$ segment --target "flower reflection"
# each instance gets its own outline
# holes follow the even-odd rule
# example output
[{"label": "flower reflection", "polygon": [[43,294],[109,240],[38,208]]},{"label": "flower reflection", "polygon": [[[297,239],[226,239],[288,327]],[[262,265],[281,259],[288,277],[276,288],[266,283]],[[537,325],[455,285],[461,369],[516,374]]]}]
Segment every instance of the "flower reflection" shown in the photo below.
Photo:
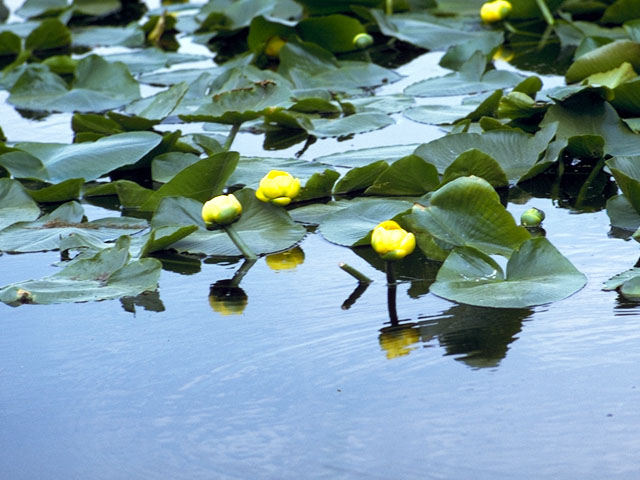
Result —
[{"label": "flower reflection", "polygon": [[303,263],[305,259],[305,255],[302,249],[297,246],[289,250],[275,254],[267,255],[265,260],[270,269],[277,271],[284,270],[292,270]]},{"label": "flower reflection", "polygon": [[248,302],[248,297],[244,290],[238,286],[234,285],[233,278],[226,280],[219,280],[210,286],[209,301],[210,306],[214,311],[223,315],[241,315],[244,311]]},{"label": "flower reflection", "polygon": [[407,355],[418,347],[413,345],[420,341],[420,335],[419,330],[411,325],[404,325],[402,326],[388,327],[381,330],[379,337],[379,342],[382,349],[386,351],[386,355],[387,359],[392,359]]}]

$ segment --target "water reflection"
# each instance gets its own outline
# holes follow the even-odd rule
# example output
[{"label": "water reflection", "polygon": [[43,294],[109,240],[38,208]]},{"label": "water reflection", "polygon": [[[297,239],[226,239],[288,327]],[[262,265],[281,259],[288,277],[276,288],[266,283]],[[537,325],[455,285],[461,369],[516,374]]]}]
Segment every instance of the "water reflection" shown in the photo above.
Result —
[{"label": "water reflection", "polygon": [[219,280],[210,285],[209,295],[208,298],[210,306],[214,311],[223,315],[241,315],[244,311],[248,303],[248,295],[239,285],[241,281],[257,260],[245,260],[238,270],[235,273],[231,279],[227,279]]},{"label": "water reflection", "polygon": [[155,312],[162,312],[166,310],[157,290],[150,292],[145,292],[133,297],[132,296],[122,297],[120,300],[122,306],[125,311],[135,314],[136,312],[136,306],[142,307],[145,310]]},{"label": "water reflection", "polygon": [[445,348],[447,355],[457,355],[456,359],[474,368],[496,367],[506,355],[510,343],[517,339],[516,335],[520,332],[524,320],[533,314],[532,309],[499,309],[466,305],[455,305],[440,315],[422,320],[417,324],[420,334],[421,341],[427,343],[437,339],[440,345]]},{"label": "water reflection", "polygon": [[440,346],[446,350],[446,355],[455,355],[456,359],[473,368],[496,367],[506,355],[510,344],[515,340],[522,327],[522,322],[534,313],[531,309],[499,309],[458,304],[453,306],[442,314],[431,317],[423,317],[417,322],[400,322],[396,308],[396,285],[390,274],[387,289],[387,303],[389,315],[389,325],[380,329],[379,342],[388,359],[404,356],[417,349],[420,342],[428,344],[437,339]]},{"label": "water reflection", "polygon": [[271,269],[277,271],[290,270],[294,270],[305,261],[305,255],[302,249],[298,246],[283,252],[267,255],[265,259],[267,266]]}]

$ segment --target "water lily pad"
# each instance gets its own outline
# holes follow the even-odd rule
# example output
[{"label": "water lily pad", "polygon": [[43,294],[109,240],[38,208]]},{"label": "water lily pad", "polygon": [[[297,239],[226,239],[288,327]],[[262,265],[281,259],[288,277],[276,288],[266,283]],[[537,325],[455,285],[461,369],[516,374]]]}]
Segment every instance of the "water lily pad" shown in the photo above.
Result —
[{"label": "water lily pad", "polygon": [[408,86],[403,92],[407,95],[422,97],[438,97],[450,95],[460,95],[476,93],[516,86],[526,78],[518,73],[502,70],[490,70],[485,73],[486,63],[486,56],[480,52],[476,52],[458,71],[439,77],[430,78]]},{"label": "water lily pad", "polygon": [[459,155],[457,159],[445,170],[442,180],[442,184],[446,184],[460,177],[471,176],[476,176],[485,179],[493,188],[508,186],[509,182],[506,175],[496,160],[490,156],[476,149],[471,149]]},{"label": "water lily pad", "polygon": [[[246,188],[234,193],[243,206],[243,211],[238,222],[232,223],[233,227],[253,252],[259,255],[288,249],[300,241],[306,233],[304,227],[293,222],[285,210],[273,205],[256,200],[254,190]],[[226,256],[240,256],[240,252],[224,230],[207,231],[204,223],[201,218],[202,203],[194,200],[182,197],[170,197],[162,200],[152,219],[153,228],[169,225],[196,225],[200,227],[194,233],[172,244],[171,248],[181,252]]]},{"label": "water lily pad", "polygon": [[522,244],[520,248],[516,250],[508,261],[505,274],[497,263],[487,255],[473,248],[465,247],[456,249],[449,255],[440,269],[435,282],[431,286],[430,291],[434,294],[453,301],[473,305],[500,308],[520,308],[549,303],[561,300],[580,290],[586,283],[586,277],[581,273],[544,237],[530,239]]},{"label": "water lily pad", "polygon": [[102,27],[94,26],[74,29],[72,33],[72,42],[73,46],[81,46],[92,47],[101,46],[110,47],[119,46],[133,48],[143,46],[145,41],[144,31],[137,25],[123,27],[116,27],[108,26]]},{"label": "water lily pad", "polygon": [[94,257],[77,261],[56,274],[42,279],[15,283],[0,289],[0,301],[11,304],[31,303],[38,304],[47,304],[69,302],[81,302],[102,300],[138,294],[144,291],[156,289],[162,266],[158,260],[147,258],[131,262],[129,252],[129,238],[125,236],[120,238],[113,247],[98,252]]},{"label": "water lily pad", "polygon": [[19,182],[6,178],[0,178],[0,230],[19,222],[27,222],[36,220],[40,215],[40,210],[38,206],[28,194]]},{"label": "water lily pad", "polygon": [[62,205],[50,213],[32,222],[18,222],[0,232],[0,251],[24,253],[59,249],[60,237],[74,233],[79,233],[93,238],[100,241],[107,241],[114,240],[122,235],[137,233],[148,227],[144,220],[125,217],[103,218],[89,222],[82,222],[84,212],[81,206],[76,202],[71,202]]},{"label": "water lily pad", "polygon": [[567,83],[571,83],[580,81],[595,73],[608,71],[618,67],[624,62],[629,62],[636,71],[640,71],[640,43],[627,40],[619,40],[605,45],[577,58],[567,71],[565,76]]},{"label": "water lily pad", "polygon": [[463,120],[476,121],[485,116],[495,116],[502,96],[502,90],[498,90],[488,95],[483,96],[476,102],[467,101],[460,105],[422,105],[408,109],[403,113],[406,117],[417,122],[429,124],[435,124],[439,125],[456,123]]},{"label": "water lily pad", "polygon": [[155,95],[134,101],[126,107],[125,111],[130,114],[147,119],[156,120],[161,120],[169,116],[174,111],[189,89],[189,85],[184,82],[172,86],[168,89]]},{"label": "water lily pad", "polygon": [[7,101],[18,108],[39,111],[78,112],[97,112],[120,107],[140,97],[139,86],[123,63],[110,63],[96,55],[91,55],[80,60],[77,65],[76,80],[72,89],[68,88],[66,83],[55,74],[35,69],[27,69],[17,80],[11,89],[11,95]]},{"label": "water lily pad", "polygon": [[473,247],[487,254],[497,254],[509,257],[514,250],[531,237],[526,229],[517,225],[513,217],[500,202],[499,196],[487,181],[477,177],[462,177],[454,180],[440,188],[431,195],[429,205],[425,206],[418,204],[414,205],[411,217],[412,224],[420,231],[424,231],[450,246],[468,246]]},{"label": "water lily pad", "polygon": [[86,181],[94,180],[122,166],[134,164],[161,143],[162,137],[156,134],[148,132],[133,132],[119,134],[102,138],[95,142],[89,142],[74,144],[32,143],[20,143],[15,146],[19,150],[6,153],[0,156],[0,165],[7,169],[15,178],[29,178],[51,183],[57,183],[81,176]]},{"label": "water lily pad", "polygon": [[498,162],[510,182],[515,183],[533,177],[549,166],[548,162],[537,162],[547,147],[555,132],[555,126],[550,125],[533,135],[528,134],[514,130],[495,130],[481,134],[473,133],[463,133],[451,134],[423,145],[416,149],[415,154],[436,166],[442,174],[462,153],[472,149],[477,149],[489,155]]},{"label": "water lily pad", "polygon": [[360,167],[365,166],[373,162],[381,160],[392,162],[413,153],[420,144],[410,144],[408,145],[398,145],[384,146],[340,152],[328,155],[317,157],[315,161],[334,166],[351,167]]},{"label": "water lily pad", "polygon": [[618,185],[624,194],[638,213],[640,213],[640,155],[629,157],[620,156],[611,158],[606,162]]},{"label": "water lily pad", "polygon": [[607,214],[610,220],[611,226],[628,232],[635,232],[640,226],[640,215],[625,195],[617,195],[608,199],[606,205]]},{"label": "water lily pad", "polygon": [[302,39],[306,41],[315,43],[328,50],[336,53],[352,51],[358,49],[353,41],[354,37],[359,34],[366,32],[364,26],[355,18],[339,14],[335,14],[323,17],[309,17],[299,22],[296,27]]},{"label": "water lily pad", "polygon": [[417,155],[410,155],[396,161],[377,177],[373,183],[365,192],[368,195],[386,195],[419,196],[431,191],[438,187],[440,180],[436,168]]},{"label": "water lily pad", "polygon": [[348,203],[346,208],[341,208],[326,217],[320,225],[319,230],[325,239],[333,243],[346,246],[368,245],[370,241],[370,232],[382,221],[393,219],[408,212],[411,207],[411,203],[403,200],[377,199],[357,199]]},{"label": "water lily pad", "polygon": [[38,188],[28,188],[27,193],[35,200],[40,203],[51,203],[64,202],[79,198],[83,184],[85,183],[83,178],[78,178],[74,179],[70,179],[53,185],[45,184],[38,185]]},{"label": "water lily pad", "polygon": [[336,184],[334,190],[334,194],[346,194],[350,192],[354,192],[364,190],[373,184],[377,177],[389,167],[388,163],[382,160],[360,167],[355,167],[348,171]]}]

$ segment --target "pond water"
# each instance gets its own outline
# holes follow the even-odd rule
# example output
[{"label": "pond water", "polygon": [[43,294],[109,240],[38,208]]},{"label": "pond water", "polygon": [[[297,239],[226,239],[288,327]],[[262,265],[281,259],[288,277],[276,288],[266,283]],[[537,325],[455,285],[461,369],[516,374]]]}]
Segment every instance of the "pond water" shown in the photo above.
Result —
[{"label": "pond water", "polygon": [[[0,303],[0,479],[158,479],[523,479],[640,479],[640,370],[640,307],[600,288],[603,281],[635,264],[640,251],[636,243],[613,236],[602,205],[585,214],[569,199],[550,198],[541,186],[534,197],[514,188],[507,208],[516,218],[531,205],[546,211],[546,236],[588,279],[587,287],[562,302],[528,309],[491,309],[455,304],[428,293],[428,284],[404,278],[397,288],[397,312],[404,329],[390,329],[385,273],[365,261],[366,253],[333,245],[311,231],[300,245],[305,260],[292,269],[273,269],[277,262],[261,258],[241,280],[246,299],[225,307],[210,300],[210,284],[233,277],[241,264],[166,254],[158,292],[133,299],[64,305],[10,307]],[[437,128],[398,119],[398,125],[346,141],[318,140],[301,158],[378,145],[423,143],[445,133]],[[53,115],[41,121],[28,121],[6,106],[0,107],[3,128],[10,141],[72,141],[68,115]],[[0,256],[0,285],[58,272],[59,252]],[[437,75],[437,57],[430,53],[399,69],[412,77]],[[245,155],[262,154],[262,137],[242,133],[234,146]],[[354,266],[374,280],[365,290],[337,266],[342,261]],[[85,204],[89,217],[103,215],[101,208]],[[292,156],[301,146],[268,155]]]}]

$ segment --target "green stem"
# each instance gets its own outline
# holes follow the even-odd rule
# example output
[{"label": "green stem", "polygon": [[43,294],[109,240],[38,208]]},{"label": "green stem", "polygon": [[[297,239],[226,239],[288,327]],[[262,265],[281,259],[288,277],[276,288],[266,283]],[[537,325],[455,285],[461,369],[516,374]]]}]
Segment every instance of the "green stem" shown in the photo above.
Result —
[{"label": "green stem", "polygon": [[254,258],[252,259],[246,259],[241,266],[236,272],[232,278],[230,283],[232,287],[238,287],[241,281],[246,274],[255,263],[258,259]]},{"label": "green stem", "polygon": [[393,0],[387,0],[385,1],[386,13],[388,15],[392,15],[393,13]]},{"label": "green stem", "polygon": [[604,166],[605,162],[604,158],[601,158],[592,170],[582,186],[579,191],[575,201],[574,208],[580,208],[585,199],[587,193],[593,182]]},{"label": "green stem", "polygon": [[353,267],[345,263],[340,263],[339,266],[340,268],[352,276],[356,279],[361,283],[367,284],[372,283],[371,279]]},{"label": "green stem", "polygon": [[257,260],[257,256],[252,251],[240,236],[234,228],[233,225],[228,225],[224,227],[226,232],[229,236],[233,242],[242,253],[245,258],[250,261],[253,260],[253,261]]},{"label": "green stem", "polygon": [[545,0],[536,0],[536,2],[544,18],[548,25],[552,26],[555,24],[555,20],[552,14],[547,5]]},{"label": "green stem", "polygon": [[229,134],[223,147],[225,152],[229,151],[234,140],[236,136],[239,131],[241,124],[233,124]]}]

